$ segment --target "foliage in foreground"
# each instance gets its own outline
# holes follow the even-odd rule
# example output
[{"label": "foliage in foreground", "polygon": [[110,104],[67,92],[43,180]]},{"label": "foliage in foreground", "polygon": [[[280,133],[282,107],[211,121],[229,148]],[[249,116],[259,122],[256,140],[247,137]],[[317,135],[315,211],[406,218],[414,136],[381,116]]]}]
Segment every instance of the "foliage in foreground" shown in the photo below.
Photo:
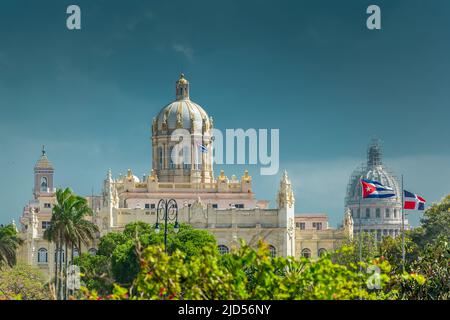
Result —
[{"label": "foliage in foreground", "polygon": [[7,266],[12,267],[16,262],[16,254],[18,247],[24,242],[20,238],[16,230],[14,225],[10,224],[5,226],[0,226],[0,268]]},{"label": "foliage in foreground", "polygon": [[17,264],[11,268],[7,268],[0,270],[0,300],[8,299],[38,300],[43,300],[50,299],[50,292],[46,283],[45,278],[39,269],[25,264]]},{"label": "foliage in foreground", "polygon": [[[115,285],[112,295],[101,297],[94,291],[84,289],[87,299],[206,299],[210,300],[219,299],[371,299],[395,299],[397,291],[393,290],[383,290],[391,279],[387,274],[391,268],[387,261],[372,261],[382,270],[375,282],[379,281],[381,290],[367,288],[367,283],[373,281],[373,274],[359,273],[357,264],[350,267],[333,263],[328,255],[316,261],[281,257],[271,258],[267,245],[261,242],[256,250],[244,243],[230,253],[220,256],[215,246],[208,246],[201,249],[202,254],[186,259],[186,254],[178,250],[169,255],[159,246],[150,246],[144,250],[140,256],[141,269],[131,288],[128,289]],[[367,264],[363,264],[364,270]]]},{"label": "foliage in foreground", "polygon": [[[106,294],[112,291],[113,283],[117,283],[128,288],[137,276],[140,270],[140,264],[137,249],[140,247],[146,247],[150,245],[155,245],[163,243],[163,233],[155,233],[154,228],[151,224],[140,222],[127,224],[123,232],[113,232],[105,235],[100,240],[96,257],[85,253],[80,257],[75,259],[75,264],[79,265],[82,273],[85,286],[91,290],[95,290],[102,294]],[[191,226],[186,224],[180,224],[180,230],[177,235],[173,231],[173,226],[169,224],[168,243],[168,252],[171,253],[178,250],[184,253],[186,259],[202,254],[201,248],[208,246],[216,246],[216,240],[212,234],[204,230],[195,229]]]}]

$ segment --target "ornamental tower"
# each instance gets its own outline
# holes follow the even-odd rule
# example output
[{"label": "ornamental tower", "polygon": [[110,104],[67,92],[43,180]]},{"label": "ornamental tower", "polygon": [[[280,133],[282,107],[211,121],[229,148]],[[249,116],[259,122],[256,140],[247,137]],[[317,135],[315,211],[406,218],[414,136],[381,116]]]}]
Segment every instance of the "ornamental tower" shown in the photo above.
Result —
[{"label": "ornamental tower", "polygon": [[36,200],[40,195],[48,196],[54,193],[53,177],[54,173],[54,169],[46,154],[44,146],[43,147],[41,156],[34,168],[34,191],[33,193]]}]

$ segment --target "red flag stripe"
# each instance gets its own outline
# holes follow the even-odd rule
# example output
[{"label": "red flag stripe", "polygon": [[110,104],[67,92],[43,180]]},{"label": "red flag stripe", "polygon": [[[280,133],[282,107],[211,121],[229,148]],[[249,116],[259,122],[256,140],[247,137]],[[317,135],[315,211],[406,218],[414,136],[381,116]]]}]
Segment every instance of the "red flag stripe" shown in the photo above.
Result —
[{"label": "red flag stripe", "polygon": [[414,210],[416,206],[416,202],[412,201],[405,201],[404,204],[404,209],[409,209]]}]

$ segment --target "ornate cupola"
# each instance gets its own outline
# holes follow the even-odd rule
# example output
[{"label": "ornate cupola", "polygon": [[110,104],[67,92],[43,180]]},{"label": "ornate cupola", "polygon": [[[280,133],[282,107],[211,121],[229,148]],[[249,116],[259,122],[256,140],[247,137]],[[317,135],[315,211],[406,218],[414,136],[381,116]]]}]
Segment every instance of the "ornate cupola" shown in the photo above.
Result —
[{"label": "ornate cupola", "polygon": [[189,99],[189,81],[186,79],[185,78],[183,73],[181,73],[180,78],[177,80],[176,85],[176,100],[180,100]]},{"label": "ornate cupola", "polygon": [[[198,104],[190,100],[189,89],[189,82],[182,73],[176,83],[176,99],[164,107],[153,120],[152,125],[152,168],[160,182],[191,183],[210,183],[214,182],[212,160],[212,130],[213,122],[204,109]],[[183,135],[182,140],[179,135]]]}]

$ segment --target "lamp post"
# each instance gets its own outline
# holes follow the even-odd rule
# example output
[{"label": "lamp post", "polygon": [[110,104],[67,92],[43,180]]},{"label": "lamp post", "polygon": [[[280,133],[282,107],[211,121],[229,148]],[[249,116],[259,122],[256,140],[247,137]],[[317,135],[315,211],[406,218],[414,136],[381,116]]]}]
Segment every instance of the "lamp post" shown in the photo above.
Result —
[{"label": "lamp post", "polygon": [[175,233],[178,233],[179,229],[178,216],[178,207],[177,203],[174,199],[166,200],[162,199],[158,202],[157,209],[157,217],[155,227],[155,232],[158,233],[160,232],[160,219],[164,224],[164,249],[167,254],[167,245],[168,223],[170,221],[175,221],[174,230]]}]

